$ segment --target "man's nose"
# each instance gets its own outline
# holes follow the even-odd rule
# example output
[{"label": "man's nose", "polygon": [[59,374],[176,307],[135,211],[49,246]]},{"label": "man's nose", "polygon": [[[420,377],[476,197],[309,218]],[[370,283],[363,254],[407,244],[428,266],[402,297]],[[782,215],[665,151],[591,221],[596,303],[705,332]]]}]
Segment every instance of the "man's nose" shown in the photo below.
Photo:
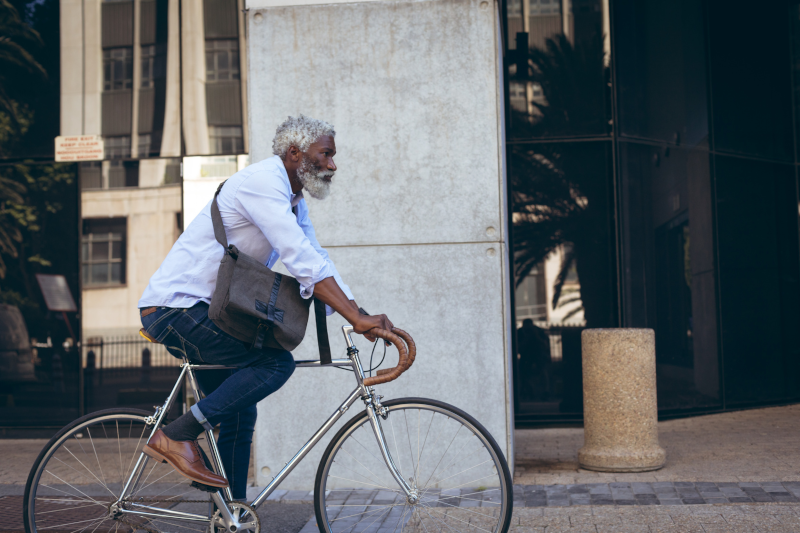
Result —
[{"label": "man's nose", "polygon": [[333,158],[330,158],[327,166],[328,170],[335,171],[337,170],[337,168],[334,162]]}]

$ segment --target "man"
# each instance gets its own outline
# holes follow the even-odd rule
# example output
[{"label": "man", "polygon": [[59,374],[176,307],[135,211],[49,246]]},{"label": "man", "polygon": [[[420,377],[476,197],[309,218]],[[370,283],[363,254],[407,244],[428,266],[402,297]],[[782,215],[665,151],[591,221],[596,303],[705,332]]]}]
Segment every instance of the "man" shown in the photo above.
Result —
[{"label": "man", "polygon": [[[145,330],[177,357],[187,356],[190,362],[238,367],[235,371],[201,371],[197,373],[199,384],[206,397],[192,407],[190,411],[156,432],[145,447],[145,453],[158,460],[164,460],[189,479],[215,487],[231,486],[233,498],[245,499],[251,442],[257,413],[256,404],[282,386],[294,372],[295,364],[290,352],[273,348],[253,349],[219,329],[208,317],[208,306],[213,294],[217,273],[224,251],[214,236],[209,203],[177,241],[150,282],[138,304]],[[335,131],[329,123],[300,115],[296,118],[290,117],[278,127],[273,143],[274,156],[234,174],[223,186],[217,199],[228,242],[235,244],[241,252],[262,261],[270,268],[280,258],[287,269],[299,282],[303,299],[314,296],[326,304],[329,313],[338,312],[354,327],[354,331],[374,340],[367,332],[374,328],[391,330],[392,324],[385,315],[369,316],[360,314],[349,288],[344,283],[327,253],[317,242],[302,190],[321,200],[328,196],[335,171]],[[221,423],[218,446],[228,480],[206,468],[196,440],[204,429],[209,429]]]}]

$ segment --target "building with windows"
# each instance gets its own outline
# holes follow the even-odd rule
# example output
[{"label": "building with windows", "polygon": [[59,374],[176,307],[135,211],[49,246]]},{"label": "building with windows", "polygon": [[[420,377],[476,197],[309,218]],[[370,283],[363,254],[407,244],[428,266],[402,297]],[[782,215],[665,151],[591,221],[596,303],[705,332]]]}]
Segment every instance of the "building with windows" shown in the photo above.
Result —
[{"label": "building with windows", "polygon": [[[221,181],[238,169],[237,157],[246,153],[246,67],[242,6],[235,0],[207,0],[203,2],[182,2],[163,0],[62,1],[62,99],[61,114],[62,134],[102,134],[105,146],[105,161],[80,163],[82,235],[81,257],[83,314],[82,329],[86,339],[135,334],[141,325],[135,306],[150,277],[184,227],[184,203],[194,203],[194,187]],[[181,175],[186,157],[200,157],[199,165],[187,165],[196,173]]]}]

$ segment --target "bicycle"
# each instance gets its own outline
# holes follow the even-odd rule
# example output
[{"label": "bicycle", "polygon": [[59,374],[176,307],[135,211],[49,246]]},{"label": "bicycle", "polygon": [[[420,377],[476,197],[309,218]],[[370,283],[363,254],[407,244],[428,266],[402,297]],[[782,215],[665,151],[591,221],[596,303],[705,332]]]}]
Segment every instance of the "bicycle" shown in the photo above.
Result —
[{"label": "bicycle", "polygon": [[[201,398],[194,372],[232,367],[190,364],[184,357],[179,377],[165,402],[153,412],[126,408],[110,409],[88,414],[60,430],[41,451],[28,476],[23,504],[26,532],[61,531],[68,533],[96,533],[102,531],[179,531],[259,533],[261,525],[256,510],[355,402],[362,399],[365,409],[342,426],[325,450],[317,470],[313,498],[317,523],[321,533],[474,532],[507,533],[513,506],[512,480],[505,458],[492,436],[471,416],[441,401],[421,398],[404,398],[383,402],[374,386],[397,379],[415,361],[416,349],[412,338],[400,329],[378,330],[376,336],[395,345],[399,353],[398,366],[377,371],[376,376],[366,376],[351,336],[352,326],[343,326],[348,359],[334,359],[328,366],[350,369],[358,382],[356,388],[255,499],[247,504],[232,500],[230,489],[219,489],[195,484],[169,467],[141,453],[145,443],[162,425],[186,377],[197,401]],[[204,432],[210,468],[225,477],[213,431]],[[297,361],[297,367],[323,367],[319,360]]]}]

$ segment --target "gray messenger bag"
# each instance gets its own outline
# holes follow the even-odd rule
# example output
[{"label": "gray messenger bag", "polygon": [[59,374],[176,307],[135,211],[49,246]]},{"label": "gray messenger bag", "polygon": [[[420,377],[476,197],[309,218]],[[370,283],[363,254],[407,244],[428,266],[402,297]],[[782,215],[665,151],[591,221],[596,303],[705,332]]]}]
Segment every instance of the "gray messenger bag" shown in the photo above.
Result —
[{"label": "gray messenger bag", "polygon": [[[216,191],[211,207],[211,215],[215,237],[225,250],[218,272],[215,289],[209,308],[208,316],[220,329],[255,349],[266,347],[284,349],[290,351],[296,348],[304,338],[307,326],[311,299],[303,299],[300,294],[300,286],[296,278],[273,271],[259,261],[239,251],[235,244],[228,244],[217,201],[223,182]],[[321,363],[330,365],[331,355],[327,333],[325,304],[314,297],[314,308]],[[292,211],[297,215],[296,208]]]}]

